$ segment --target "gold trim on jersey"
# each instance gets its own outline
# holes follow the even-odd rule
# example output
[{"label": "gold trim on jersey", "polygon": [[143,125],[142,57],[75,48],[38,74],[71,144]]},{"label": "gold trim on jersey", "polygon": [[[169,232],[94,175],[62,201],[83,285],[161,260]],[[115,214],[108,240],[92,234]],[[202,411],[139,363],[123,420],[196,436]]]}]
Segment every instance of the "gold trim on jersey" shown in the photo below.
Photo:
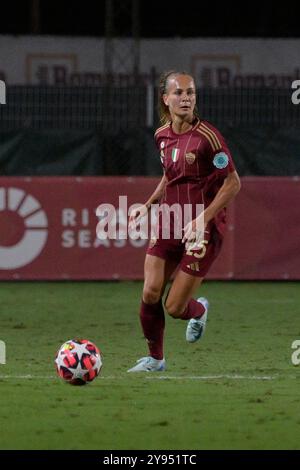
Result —
[{"label": "gold trim on jersey", "polygon": [[196,129],[200,122],[199,118],[197,118],[197,121],[195,125],[193,126],[192,131],[194,131]]},{"label": "gold trim on jersey", "polygon": [[[156,130],[154,136],[156,136],[156,134],[170,126],[171,122],[172,121],[168,121],[167,123]],[[195,124],[192,128],[191,131],[194,131],[197,127],[198,126],[199,126],[200,121],[197,117],[197,122]]]},{"label": "gold trim on jersey", "polygon": [[210,136],[210,135],[203,130],[200,130],[199,128],[195,130],[198,132],[205,137],[206,137],[206,138],[209,142],[214,152],[215,151],[218,149],[215,146],[215,145]]},{"label": "gold trim on jersey", "polygon": [[202,122],[199,127],[201,129],[209,134],[217,147],[216,150],[220,149],[222,146],[218,137],[214,131],[212,130],[206,125]]},{"label": "gold trim on jersey", "polygon": [[169,121],[168,123],[164,125],[157,129],[154,135],[155,137],[156,135],[156,134],[165,129],[168,127],[169,127],[170,123]]}]

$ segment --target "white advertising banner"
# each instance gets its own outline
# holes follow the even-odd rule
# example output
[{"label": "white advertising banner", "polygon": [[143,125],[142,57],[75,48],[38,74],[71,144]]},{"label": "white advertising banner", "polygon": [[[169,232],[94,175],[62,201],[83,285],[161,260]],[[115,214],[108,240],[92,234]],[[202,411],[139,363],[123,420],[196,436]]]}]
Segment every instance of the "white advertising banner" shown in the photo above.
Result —
[{"label": "white advertising banner", "polygon": [[[194,74],[198,86],[225,87],[281,87],[290,88],[292,81],[300,78],[300,39],[143,39],[140,43],[140,83],[148,83],[156,79],[161,72],[171,69],[186,70]],[[105,41],[100,38],[76,38],[41,36],[0,36],[0,78],[10,85],[93,85],[98,86],[104,83],[105,77],[104,61]],[[118,85],[133,85],[132,65],[128,59],[132,53],[133,41],[124,39],[120,40],[112,40],[113,74],[112,80]]]}]

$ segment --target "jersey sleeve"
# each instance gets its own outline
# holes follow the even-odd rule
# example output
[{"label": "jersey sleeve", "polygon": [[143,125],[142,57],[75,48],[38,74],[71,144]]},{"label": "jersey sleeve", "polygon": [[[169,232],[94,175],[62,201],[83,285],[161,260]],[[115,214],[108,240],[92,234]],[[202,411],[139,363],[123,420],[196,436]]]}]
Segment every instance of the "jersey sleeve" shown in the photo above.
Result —
[{"label": "jersey sleeve", "polygon": [[224,179],[232,172],[236,170],[235,165],[231,153],[225,140],[221,133],[217,129],[213,128],[202,123],[199,129],[200,129],[202,134],[206,139],[206,155],[212,167],[218,178]]}]

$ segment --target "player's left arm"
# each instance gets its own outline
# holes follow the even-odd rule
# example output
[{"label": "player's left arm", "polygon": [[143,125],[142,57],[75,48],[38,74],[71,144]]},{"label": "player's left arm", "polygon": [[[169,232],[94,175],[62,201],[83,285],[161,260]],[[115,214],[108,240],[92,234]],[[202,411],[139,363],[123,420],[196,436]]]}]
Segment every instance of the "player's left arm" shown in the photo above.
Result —
[{"label": "player's left arm", "polygon": [[223,184],[217,193],[213,200],[209,205],[204,211],[204,225],[206,226],[208,222],[214,218],[218,213],[221,210],[229,204],[234,198],[238,193],[241,187],[240,179],[235,169],[234,171],[230,172],[224,180]]},{"label": "player's left arm", "polygon": [[213,219],[218,213],[221,210],[229,204],[232,201],[239,191],[241,187],[240,179],[236,170],[229,173],[228,174],[224,180],[223,184],[212,201],[199,217],[198,217],[187,224],[184,229],[184,235],[182,241],[183,243],[188,242],[194,242],[196,247],[201,240],[202,240],[204,235],[203,231],[206,227],[209,221]]},{"label": "player's left arm", "polygon": [[214,173],[217,179],[223,181],[222,185],[211,202],[205,209],[202,214],[185,226],[184,231],[183,242],[190,242],[195,240],[196,245],[199,240],[203,239],[204,234],[203,232],[210,221],[216,217],[218,213],[232,201],[239,191],[241,187],[240,179],[237,172],[229,150],[224,139],[220,133],[210,130],[210,128],[204,127],[204,135],[207,139],[206,154],[208,159],[212,164],[214,168]]},{"label": "player's left arm", "polygon": [[216,128],[210,127],[211,128],[206,127],[206,131],[210,137],[209,141],[215,145],[208,145],[207,151],[207,155],[213,166],[215,175],[219,181],[222,181],[222,185],[209,205],[205,209],[203,213],[205,228],[209,221],[215,218],[219,212],[231,202],[240,190],[241,186],[240,179],[236,170],[230,151],[224,138]]}]

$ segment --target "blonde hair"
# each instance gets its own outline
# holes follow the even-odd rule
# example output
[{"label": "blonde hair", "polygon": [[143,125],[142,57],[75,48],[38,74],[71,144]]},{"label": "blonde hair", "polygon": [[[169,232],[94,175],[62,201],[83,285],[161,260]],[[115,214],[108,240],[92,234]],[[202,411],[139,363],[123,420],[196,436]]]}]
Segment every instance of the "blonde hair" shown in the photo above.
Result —
[{"label": "blonde hair", "polygon": [[[163,99],[163,95],[167,93],[168,83],[171,76],[186,75],[193,77],[186,71],[181,71],[171,70],[161,74],[159,81],[158,94],[158,113],[161,124],[164,125],[169,122],[171,118],[168,106],[164,103]],[[199,117],[197,109],[195,105],[194,112],[194,116]]]}]

